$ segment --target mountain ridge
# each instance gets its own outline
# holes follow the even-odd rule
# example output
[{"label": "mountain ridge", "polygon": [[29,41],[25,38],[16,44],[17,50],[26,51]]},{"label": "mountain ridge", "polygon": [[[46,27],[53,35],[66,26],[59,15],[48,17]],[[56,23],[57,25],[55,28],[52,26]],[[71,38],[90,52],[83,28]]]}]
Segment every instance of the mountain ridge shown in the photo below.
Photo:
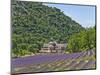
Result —
[{"label": "mountain ridge", "polygon": [[49,7],[42,4],[44,3],[39,2],[35,2],[19,1],[15,1],[13,0],[12,3],[12,44],[13,42],[12,48],[14,52],[19,51],[19,52],[21,51],[25,51],[26,53],[29,52],[36,52],[41,49],[41,48],[44,42],[45,43],[49,43],[47,42],[51,41],[51,37],[54,41],[55,40],[59,43],[66,43],[68,39],[72,34],[80,32],[82,30],[84,30],[84,27],[83,27],[75,21],[70,18],[70,17],[65,15],[61,10],[55,7]]}]

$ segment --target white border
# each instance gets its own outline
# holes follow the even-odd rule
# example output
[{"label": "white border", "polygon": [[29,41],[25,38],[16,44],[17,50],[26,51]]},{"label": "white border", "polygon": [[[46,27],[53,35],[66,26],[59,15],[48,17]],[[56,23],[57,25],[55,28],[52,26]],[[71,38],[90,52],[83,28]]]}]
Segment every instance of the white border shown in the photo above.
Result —
[{"label": "white border", "polygon": [[[10,0],[0,0],[0,75],[10,75]],[[56,75],[56,74],[59,75],[82,75],[86,74],[91,75],[98,75],[100,72],[100,49],[99,51],[100,47],[99,45],[100,43],[100,28],[99,30],[100,26],[100,20],[99,22],[100,18],[100,0],[33,0],[34,1],[47,2],[63,3],[79,4],[93,5],[97,5],[97,70],[90,70],[78,71],[74,71],[60,72],[44,73],[38,73],[33,75],[53,75],[51,74]],[[32,0],[26,0],[28,1],[32,1]],[[29,75],[28,73],[27,75]]]}]

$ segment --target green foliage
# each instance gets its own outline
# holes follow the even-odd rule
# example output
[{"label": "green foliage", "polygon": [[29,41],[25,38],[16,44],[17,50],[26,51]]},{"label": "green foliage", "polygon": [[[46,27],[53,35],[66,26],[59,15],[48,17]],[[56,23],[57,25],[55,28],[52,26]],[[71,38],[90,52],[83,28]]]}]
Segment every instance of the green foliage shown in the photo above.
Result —
[{"label": "green foliage", "polygon": [[78,52],[91,49],[95,49],[96,45],[96,34],[95,27],[91,28],[86,28],[85,30],[75,34],[71,36],[69,40],[68,41],[68,48],[67,48],[69,52]]},{"label": "green foliage", "polygon": [[59,43],[66,43],[66,40],[68,40],[69,36],[80,31],[80,30],[84,30],[84,28],[76,22],[69,17],[64,14],[60,9],[54,7],[50,7],[46,6],[39,2],[32,2],[22,1],[18,1],[12,0],[12,46],[13,44],[12,49],[13,50],[12,52],[16,55],[20,54],[24,55],[28,53],[26,52],[31,52],[35,53],[39,51],[41,48],[43,44],[43,43],[47,43],[51,40],[49,39],[52,38],[58,42]]}]

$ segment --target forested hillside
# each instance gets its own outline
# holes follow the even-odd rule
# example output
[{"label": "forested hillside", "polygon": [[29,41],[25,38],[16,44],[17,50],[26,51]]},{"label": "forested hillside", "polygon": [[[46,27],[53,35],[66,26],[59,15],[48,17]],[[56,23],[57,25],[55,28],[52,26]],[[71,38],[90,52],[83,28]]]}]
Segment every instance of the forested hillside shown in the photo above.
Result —
[{"label": "forested hillside", "polygon": [[12,0],[12,50],[13,54],[17,55],[21,55],[30,54],[31,52],[36,53],[34,52],[38,52],[43,44],[43,43],[47,43],[51,40],[53,39],[54,40],[58,42],[59,43],[66,43],[68,40],[69,36],[75,33],[77,33],[85,29],[82,26],[75,21],[70,18],[70,17],[65,15],[61,10],[55,7],[50,7],[46,6],[39,2],[38,3],[36,2],[19,1],[18,1]]}]

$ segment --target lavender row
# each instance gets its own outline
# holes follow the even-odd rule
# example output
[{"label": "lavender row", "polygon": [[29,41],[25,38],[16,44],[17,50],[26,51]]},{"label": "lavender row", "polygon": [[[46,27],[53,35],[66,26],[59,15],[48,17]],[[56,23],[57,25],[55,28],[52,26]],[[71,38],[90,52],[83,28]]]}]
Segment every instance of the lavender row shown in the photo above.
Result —
[{"label": "lavender row", "polygon": [[22,58],[12,59],[12,63],[11,61],[12,64],[12,67],[17,67],[24,66],[32,64],[41,64],[45,62],[48,62],[46,63],[57,61],[70,59],[70,60],[79,58],[84,56],[88,56],[90,54],[94,54],[92,53],[95,51],[91,50],[89,51],[85,52],[87,51],[78,53],[68,54],[57,54],[53,55],[55,54],[51,55],[53,54],[43,55],[39,55],[27,57]]}]

